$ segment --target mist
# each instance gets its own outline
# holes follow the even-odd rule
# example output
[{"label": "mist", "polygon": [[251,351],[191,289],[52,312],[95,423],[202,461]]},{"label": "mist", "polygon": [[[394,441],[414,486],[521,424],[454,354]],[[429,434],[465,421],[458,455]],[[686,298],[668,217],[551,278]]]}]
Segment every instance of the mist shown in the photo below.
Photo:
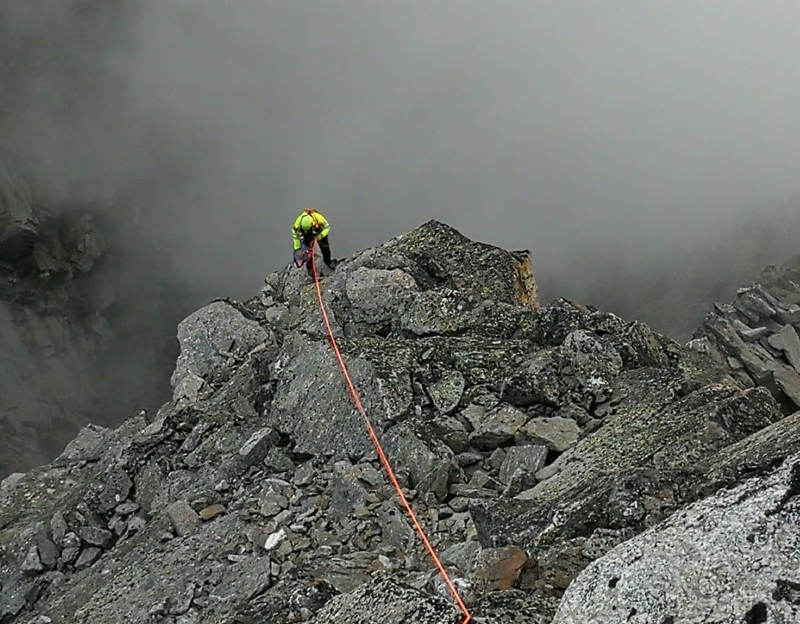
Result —
[{"label": "mist", "polygon": [[[43,196],[55,204],[93,207],[121,225],[120,243],[146,256],[154,249],[163,262],[126,267],[129,279],[176,280],[196,293],[197,302],[216,296],[248,297],[258,289],[265,274],[290,262],[290,223],[303,206],[314,205],[330,220],[333,255],[340,257],[398,235],[433,217],[446,222],[469,236],[505,247],[530,249],[545,299],[564,296],[631,315],[647,310],[657,328],[668,332],[670,323],[647,307],[654,294],[642,289],[651,280],[723,280],[740,237],[747,238],[752,219],[785,221],[796,216],[800,89],[796,25],[800,20],[800,6],[793,2],[611,2],[353,1],[317,3],[288,1],[134,0],[126,2],[4,1],[1,22],[21,41],[46,42],[55,66],[44,73],[19,70],[14,94],[2,95],[3,133]],[[765,240],[757,260],[774,261],[793,251],[791,239],[775,246]],[[4,52],[18,58],[19,49],[7,44]],[[682,270],[691,257],[692,273]]]}]

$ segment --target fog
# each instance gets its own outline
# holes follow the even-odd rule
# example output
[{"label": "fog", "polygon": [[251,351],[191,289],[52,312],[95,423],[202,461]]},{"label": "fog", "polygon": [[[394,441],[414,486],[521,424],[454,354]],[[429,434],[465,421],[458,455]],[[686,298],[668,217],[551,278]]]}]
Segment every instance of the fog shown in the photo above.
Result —
[{"label": "fog", "polygon": [[[4,135],[43,194],[55,203],[92,206],[118,218],[131,248],[167,254],[167,262],[141,269],[154,281],[173,276],[199,292],[198,298],[253,295],[267,272],[281,268],[291,257],[289,226],[302,206],[313,205],[330,219],[333,256],[343,256],[406,231],[431,218],[445,221],[469,236],[508,248],[530,248],[545,298],[565,296],[632,315],[642,312],[661,330],[669,330],[670,320],[652,311],[653,292],[638,294],[648,281],[700,280],[700,305],[705,281],[724,280],[749,221],[796,215],[800,95],[797,30],[800,8],[796,2],[697,1],[639,2],[421,0],[312,2],[256,0],[132,0],[121,6],[99,0],[3,0],[2,21],[16,41],[46,43],[52,67],[19,62],[14,93],[3,90]],[[760,239],[757,261],[769,261],[793,251],[791,239],[773,248]],[[6,42],[4,52],[18,62],[20,48]],[[737,265],[736,278],[756,268]]]}]

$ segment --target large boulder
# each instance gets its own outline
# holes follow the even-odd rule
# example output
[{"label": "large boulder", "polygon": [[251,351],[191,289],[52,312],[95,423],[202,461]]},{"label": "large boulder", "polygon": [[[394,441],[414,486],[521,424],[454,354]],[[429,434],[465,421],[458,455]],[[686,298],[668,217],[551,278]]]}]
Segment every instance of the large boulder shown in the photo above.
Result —
[{"label": "large boulder", "polygon": [[186,376],[193,375],[200,378],[208,377],[229,365],[233,359],[241,359],[258,346],[268,341],[270,337],[267,331],[256,321],[248,319],[238,310],[230,304],[222,301],[218,301],[208,305],[194,313],[181,322],[178,329],[178,339],[181,350],[171,381],[173,388],[177,388]]},{"label": "large boulder", "polygon": [[796,454],[770,475],[750,480],[731,490],[726,490],[677,512],[662,524],[618,547],[586,569],[568,589],[555,617],[554,624],[583,624],[593,622],[612,624],[635,621],[644,624],[730,622],[795,622],[800,620],[800,570],[798,566],[800,535],[796,520],[800,512],[800,454]]},{"label": "large boulder", "polygon": [[447,288],[473,294],[482,299],[492,299],[496,301],[522,306],[534,311],[539,309],[538,289],[531,269],[530,258],[526,252],[513,253],[494,246],[470,240],[454,229],[433,219],[410,232],[396,238],[358,258],[356,264],[362,263],[377,268],[393,269],[402,268],[413,277],[423,291],[434,287]]}]

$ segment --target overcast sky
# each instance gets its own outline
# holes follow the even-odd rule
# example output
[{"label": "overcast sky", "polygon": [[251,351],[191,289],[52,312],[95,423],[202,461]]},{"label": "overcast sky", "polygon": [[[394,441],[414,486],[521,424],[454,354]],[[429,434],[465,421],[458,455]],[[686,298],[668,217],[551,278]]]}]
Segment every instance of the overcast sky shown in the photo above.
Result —
[{"label": "overcast sky", "polygon": [[[797,171],[800,141],[800,4],[795,1],[708,0],[621,1],[345,0],[318,2],[310,0],[141,0],[134,15],[126,15],[129,36],[103,53],[104,68],[118,80],[87,90],[78,151],[74,133],[38,135],[33,144],[54,163],[69,154],[71,185],[114,199],[115,193],[135,196],[164,243],[174,247],[173,270],[215,295],[249,296],[259,288],[263,275],[291,260],[290,223],[304,205],[314,205],[330,219],[334,257],[377,244],[435,217],[469,235],[507,248],[531,248],[540,282],[555,283],[577,299],[589,285],[616,284],[613,267],[623,263],[646,270],[699,245],[721,227],[794,200],[800,193]],[[37,17],[59,5],[62,28],[72,19],[55,0],[38,0],[29,4]],[[16,27],[41,28],[39,17]]]}]

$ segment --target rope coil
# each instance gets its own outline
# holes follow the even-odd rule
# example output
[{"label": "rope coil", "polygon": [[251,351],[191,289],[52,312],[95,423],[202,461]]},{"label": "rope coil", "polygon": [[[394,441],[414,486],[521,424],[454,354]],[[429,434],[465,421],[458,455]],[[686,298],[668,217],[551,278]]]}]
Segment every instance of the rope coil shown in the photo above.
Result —
[{"label": "rope coil", "polygon": [[353,402],[363,421],[369,437],[374,447],[379,460],[390,482],[397,494],[401,505],[410,519],[412,526],[422,542],[458,608],[464,616],[462,624],[468,624],[472,621],[472,617],[430,542],[421,524],[406,497],[392,469],[350,376],[333,333],[323,299],[315,262],[315,246],[312,241],[310,259],[313,278],[320,310],[330,344],[335,354]]}]

